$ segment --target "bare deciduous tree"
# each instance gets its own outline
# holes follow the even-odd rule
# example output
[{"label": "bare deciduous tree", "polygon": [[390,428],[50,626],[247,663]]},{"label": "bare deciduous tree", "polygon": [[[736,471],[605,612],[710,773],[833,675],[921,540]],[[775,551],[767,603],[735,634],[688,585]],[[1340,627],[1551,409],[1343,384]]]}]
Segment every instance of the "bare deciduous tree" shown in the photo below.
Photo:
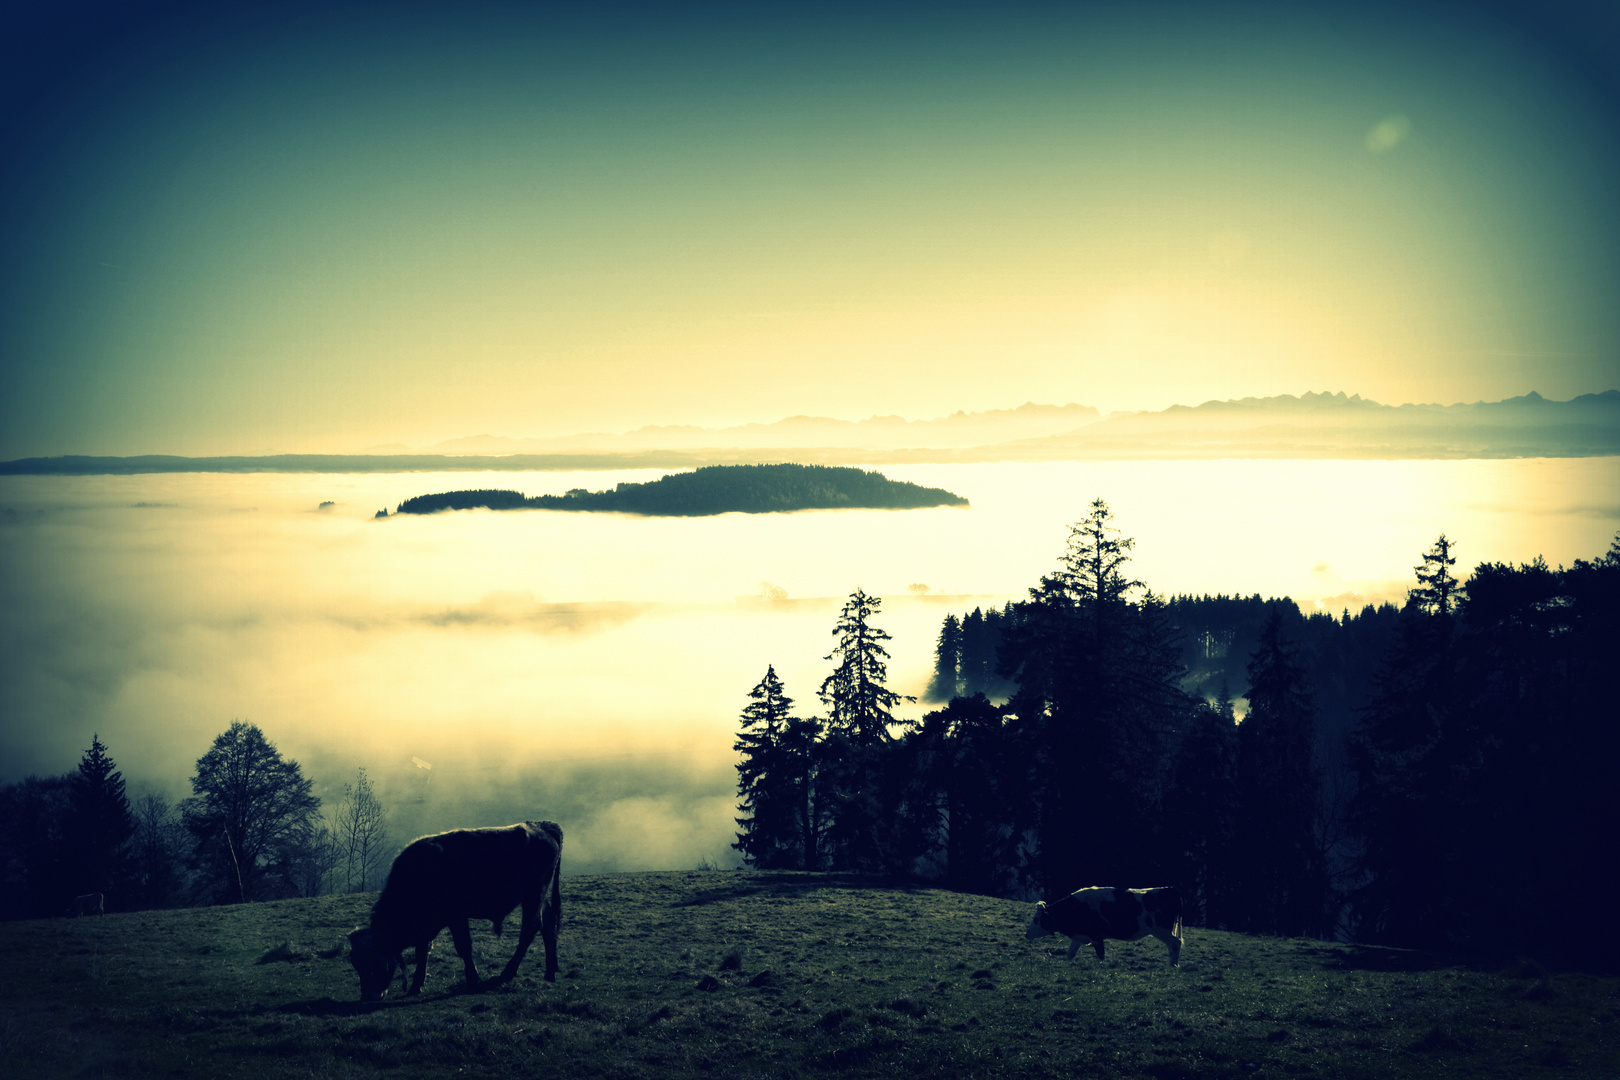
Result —
[{"label": "bare deciduous tree", "polygon": [[357,892],[380,886],[383,869],[384,846],[387,838],[385,809],[377,798],[365,768],[357,769],[356,782],[345,786],[336,824],[337,842],[342,854],[346,891]]}]

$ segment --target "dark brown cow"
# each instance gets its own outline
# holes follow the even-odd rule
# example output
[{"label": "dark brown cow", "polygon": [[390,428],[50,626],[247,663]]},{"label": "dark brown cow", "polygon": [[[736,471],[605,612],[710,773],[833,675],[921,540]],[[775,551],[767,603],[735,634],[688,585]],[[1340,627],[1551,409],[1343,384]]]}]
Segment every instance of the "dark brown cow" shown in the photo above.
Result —
[{"label": "dark brown cow", "polygon": [[1071,938],[1067,957],[1072,960],[1083,942],[1092,944],[1099,960],[1104,959],[1104,939],[1109,938],[1132,941],[1151,935],[1167,943],[1171,966],[1178,966],[1182,942],[1182,905],[1178,890],[1173,887],[1140,889],[1094,887],[1081,889],[1053,903],[1039,902],[1026,932],[1027,941],[1053,933],[1060,933]]},{"label": "dark brown cow", "polygon": [[66,915],[70,917],[92,914],[104,914],[104,897],[102,893],[96,892],[75,897],[71,902]]},{"label": "dark brown cow", "polygon": [[469,989],[481,985],[472,954],[469,919],[489,919],[498,937],[505,918],[521,904],[522,922],[518,947],[496,981],[511,980],[538,930],[542,935],[546,953],[545,979],[555,981],[560,903],[560,854],[563,832],[554,822],[523,822],[506,827],[456,830],[419,838],[406,847],[394,861],[385,886],[372,911],[370,926],[350,933],[351,961],[360,977],[362,1001],[379,1000],[390,985],[396,968],[405,984],[404,947],[416,947],[416,969],[406,995],[421,991],[431,942],[447,926],[463,963]]}]

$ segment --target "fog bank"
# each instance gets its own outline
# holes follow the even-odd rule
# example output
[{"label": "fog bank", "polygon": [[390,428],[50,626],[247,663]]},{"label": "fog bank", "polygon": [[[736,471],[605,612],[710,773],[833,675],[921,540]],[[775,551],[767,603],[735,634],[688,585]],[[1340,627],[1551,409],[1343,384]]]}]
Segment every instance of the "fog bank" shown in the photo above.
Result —
[{"label": "fog bank", "polygon": [[[734,730],[748,691],[773,664],[803,713],[815,713],[838,605],[855,586],[886,597],[878,624],[892,634],[891,684],[904,694],[923,692],[942,615],[1016,598],[1056,565],[1070,524],[1100,494],[1136,543],[1132,571],[1157,591],[1283,594],[1333,610],[1401,596],[1423,551],[1442,530],[1458,543],[1459,573],[1482,560],[1566,562],[1603,553],[1620,522],[1620,458],[1474,462],[1163,462],[887,467],[886,475],[960,492],[973,507],[654,519],[617,515],[471,511],[376,522],[374,511],[425,491],[488,486],[481,474],[0,477],[0,782],[69,770],[98,733],[128,780],[182,796],[196,760],[233,718],[254,721],[334,802],[356,767],[366,766],[390,810],[395,842],[435,829],[551,817],[567,830],[569,870],[671,868],[733,861]],[[516,474],[501,481],[530,495],[656,477],[641,472]]]}]

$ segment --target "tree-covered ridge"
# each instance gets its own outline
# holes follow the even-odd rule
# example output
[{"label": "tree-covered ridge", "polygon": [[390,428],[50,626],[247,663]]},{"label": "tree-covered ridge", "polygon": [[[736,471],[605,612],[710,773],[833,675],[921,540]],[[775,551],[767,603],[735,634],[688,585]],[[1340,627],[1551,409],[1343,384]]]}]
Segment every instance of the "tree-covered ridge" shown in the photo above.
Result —
[{"label": "tree-covered ridge", "polygon": [[[1604,556],[1567,567],[1480,563],[1464,581],[1455,573],[1457,543],[1442,534],[1422,557],[1405,604],[1305,616],[1292,601],[1219,596],[1159,598],[1127,573],[1132,540],[1121,535],[1100,498],[1073,530],[1057,567],[1016,603],[943,620],[927,700],[946,703],[916,722],[882,707],[847,708],[826,689],[855,684],[844,672],[862,642],[888,639],[866,619],[878,605],[857,590],[835,628],[839,666],[821,693],[825,717],[798,717],[773,668],[751,695],[740,735],[738,849],[755,868],[878,872],[988,894],[1056,897],[1084,884],[1178,884],[1188,925],[1288,936],[1328,937],[1503,960],[1519,954],[1594,969],[1620,968],[1620,949],[1539,917],[1549,898],[1607,896],[1620,791],[1613,778],[1620,730],[1611,720],[1614,660],[1620,645],[1620,537]],[[893,706],[879,645],[865,680]]]},{"label": "tree-covered ridge", "polygon": [[576,488],[565,494],[527,497],[517,491],[504,490],[461,491],[413,497],[400,504],[396,512],[420,514],[449,509],[542,509],[631,513],[653,516],[702,516],[731,512],[766,513],[813,509],[908,509],[948,505],[965,506],[968,500],[945,490],[890,479],[875,471],[856,468],[787,464],[710,466],[690,472],[671,474],[649,483],[619,483],[614,489],[594,492]]}]

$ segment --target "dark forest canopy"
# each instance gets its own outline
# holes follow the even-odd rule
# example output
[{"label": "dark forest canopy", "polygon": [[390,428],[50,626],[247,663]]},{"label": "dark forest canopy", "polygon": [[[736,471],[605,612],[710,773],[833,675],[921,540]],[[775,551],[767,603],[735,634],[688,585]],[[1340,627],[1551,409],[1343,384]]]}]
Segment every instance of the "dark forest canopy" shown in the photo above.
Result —
[{"label": "dark forest canopy", "polygon": [[[1098,498],[1058,562],[1020,602],[943,619],[927,701],[944,703],[918,720],[823,699],[824,716],[799,711],[772,667],[741,714],[737,850],[755,867],[878,873],[996,895],[1054,898],[1086,884],[1178,884],[1189,925],[1288,936],[1314,935],[1501,960],[1522,956],[1595,970],[1620,969],[1620,948],[1543,918],[1547,900],[1609,894],[1613,822],[1620,819],[1612,672],[1620,640],[1620,537],[1602,557],[1564,567],[1480,563],[1467,578],[1454,573],[1457,544],[1442,534],[1422,557],[1405,604],[1305,615],[1292,600],[1218,596],[1160,598],[1128,575],[1131,545]],[[837,626],[834,659],[889,636],[866,621],[859,591]],[[868,667],[866,701],[886,695],[882,663]]]},{"label": "dark forest canopy", "polygon": [[476,490],[417,496],[400,504],[397,513],[422,514],[446,510],[480,508],[617,512],[662,516],[700,516],[732,512],[765,513],[813,509],[908,509],[939,506],[967,506],[967,500],[947,491],[889,479],[877,472],[845,467],[792,464],[712,466],[685,473],[670,474],[649,483],[620,483],[614,489],[594,492],[576,488],[565,494],[527,497],[518,492],[506,490]]}]

